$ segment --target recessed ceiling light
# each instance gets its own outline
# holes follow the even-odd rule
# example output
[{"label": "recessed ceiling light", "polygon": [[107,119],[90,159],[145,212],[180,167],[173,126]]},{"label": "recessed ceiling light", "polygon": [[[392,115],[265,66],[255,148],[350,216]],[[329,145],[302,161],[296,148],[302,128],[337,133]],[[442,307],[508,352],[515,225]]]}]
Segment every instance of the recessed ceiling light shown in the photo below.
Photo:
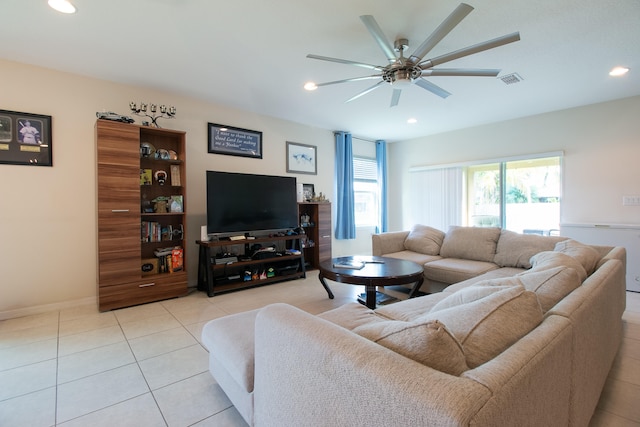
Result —
[{"label": "recessed ceiling light", "polygon": [[415,118],[409,118],[407,121],[408,124],[413,124],[417,123],[417,119]]},{"label": "recessed ceiling light", "polygon": [[308,82],[304,84],[304,89],[310,91],[316,90],[319,87],[313,82]]},{"label": "recessed ceiling light", "polygon": [[629,68],[620,66],[612,69],[609,73],[610,76],[621,76],[626,74],[629,70]]},{"label": "recessed ceiling light", "polygon": [[76,12],[76,7],[67,0],[48,0],[48,2],[49,6],[58,11],[62,13],[71,14]]}]

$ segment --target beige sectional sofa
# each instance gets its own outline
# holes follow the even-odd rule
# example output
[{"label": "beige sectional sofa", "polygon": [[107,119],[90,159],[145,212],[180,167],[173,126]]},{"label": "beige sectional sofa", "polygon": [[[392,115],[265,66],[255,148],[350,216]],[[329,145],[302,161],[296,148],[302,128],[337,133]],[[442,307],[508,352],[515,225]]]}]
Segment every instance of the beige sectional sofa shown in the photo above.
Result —
[{"label": "beige sectional sofa", "polygon": [[[404,235],[402,246],[379,240],[378,247],[401,249],[379,255],[402,257],[433,257],[425,266],[437,261],[442,271],[445,265],[452,275],[430,272],[427,278],[442,283],[463,279],[439,292],[370,310],[355,302],[315,316],[286,304],[273,304],[264,308],[211,321],[203,328],[202,339],[210,354],[210,371],[249,425],[266,426],[470,426],[587,426],[622,338],[622,315],[625,305],[625,250],[621,247],[586,246],[568,239],[513,234],[498,230],[498,237],[485,230],[453,228],[435,242],[431,237],[444,234],[425,227],[416,227]],[[492,258],[450,245],[463,235],[479,252],[491,239],[495,241]],[[420,233],[425,247],[440,242],[436,256],[409,249],[404,244],[413,231],[415,244]],[[386,233],[390,239],[400,240],[398,233]],[[484,271],[474,275],[468,272],[476,268]]]}]

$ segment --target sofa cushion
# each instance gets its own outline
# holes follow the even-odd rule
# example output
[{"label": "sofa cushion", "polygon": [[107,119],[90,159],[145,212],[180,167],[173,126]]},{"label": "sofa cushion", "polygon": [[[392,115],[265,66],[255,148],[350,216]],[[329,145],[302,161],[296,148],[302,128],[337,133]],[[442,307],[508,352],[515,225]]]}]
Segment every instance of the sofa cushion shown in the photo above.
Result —
[{"label": "sofa cushion", "polygon": [[359,303],[351,302],[334,309],[325,312],[318,315],[318,317],[329,321],[340,326],[350,330],[366,324],[387,320],[389,320],[378,315],[374,311]]},{"label": "sofa cushion", "polygon": [[536,293],[544,314],[548,311],[567,295],[580,286],[581,282],[578,274],[575,269],[563,266],[556,267],[540,271],[530,271],[522,274],[513,279],[519,280],[526,289]]},{"label": "sofa cushion", "polygon": [[460,282],[477,276],[498,268],[497,265],[491,262],[478,261],[466,259],[450,258],[442,258],[428,263],[424,265],[424,274],[425,278],[434,281],[451,284]]},{"label": "sofa cushion", "polygon": [[405,260],[412,261],[420,265],[437,260],[442,259],[442,257],[435,255],[428,255],[407,250],[403,251],[385,254],[382,256],[393,258]]},{"label": "sofa cushion", "polygon": [[561,266],[572,268],[578,273],[581,282],[584,281],[587,276],[587,272],[581,263],[574,258],[561,252],[551,251],[545,251],[534,255],[531,259],[532,269],[526,272],[520,274],[526,274],[535,271],[539,271],[546,270]]},{"label": "sofa cushion", "polygon": [[413,226],[404,242],[404,247],[408,250],[428,255],[438,255],[445,236],[444,232],[431,227],[417,224]]},{"label": "sofa cushion", "polygon": [[434,320],[422,322],[408,322],[391,320],[389,321],[372,323],[355,328],[353,332],[390,349],[411,359],[443,372],[454,375],[459,375],[468,369],[462,347],[458,341],[441,322]]},{"label": "sofa cushion", "polygon": [[[424,316],[423,320],[438,320],[446,326],[462,345],[465,353],[468,366],[472,369],[492,359],[540,324],[543,318],[543,314],[537,298],[533,292],[525,290],[523,286],[509,286],[503,287],[497,286],[484,297],[472,301],[440,310],[430,312]],[[475,285],[458,291],[457,293],[478,293]]]},{"label": "sofa cushion", "polygon": [[451,226],[446,234],[440,250],[440,255],[445,258],[456,258],[489,262],[492,262],[495,256],[497,243],[500,236],[501,229],[496,227],[490,227],[486,228],[480,227],[473,227]]},{"label": "sofa cushion", "polygon": [[555,246],[554,250],[570,256],[574,258],[580,262],[589,276],[594,271],[597,264],[601,257],[597,251],[594,248],[571,239],[559,242]]},{"label": "sofa cushion", "polygon": [[502,267],[508,267],[531,268],[530,258],[534,255],[540,252],[553,250],[556,244],[566,238],[562,237],[522,234],[507,230],[502,230],[497,245],[494,262]]},{"label": "sofa cushion", "polygon": [[452,293],[485,280],[492,279],[497,279],[507,277],[511,277],[516,275],[525,271],[527,271],[521,268],[509,267],[502,267],[489,271],[478,276],[473,277],[469,279],[456,283],[445,288],[442,292],[448,293]]}]

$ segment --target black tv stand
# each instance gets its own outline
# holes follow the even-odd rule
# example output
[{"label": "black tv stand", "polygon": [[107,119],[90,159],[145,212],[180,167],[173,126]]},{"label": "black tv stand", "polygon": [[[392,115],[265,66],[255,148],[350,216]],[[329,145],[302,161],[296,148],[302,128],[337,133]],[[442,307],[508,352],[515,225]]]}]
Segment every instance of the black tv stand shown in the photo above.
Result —
[{"label": "black tv stand", "polygon": [[[250,239],[232,241],[228,240],[208,241],[197,240],[196,242],[199,246],[198,279],[197,290],[206,291],[209,298],[215,295],[278,282],[306,277],[304,254],[302,242],[306,235],[288,235],[286,236],[258,237]],[[250,259],[250,247],[257,243],[284,244],[288,249],[297,250],[297,254],[280,254],[274,257],[259,259]],[[216,263],[216,257],[217,249],[224,246],[237,246],[244,246],[244,256],[238,256],[238,261],[221,264]],[[246,280],[246,274],[249,270],[252,274],[251,280]],[[272,268],[273,276],[265,277]],[[258,278],[252,273],[258,270]]]}]

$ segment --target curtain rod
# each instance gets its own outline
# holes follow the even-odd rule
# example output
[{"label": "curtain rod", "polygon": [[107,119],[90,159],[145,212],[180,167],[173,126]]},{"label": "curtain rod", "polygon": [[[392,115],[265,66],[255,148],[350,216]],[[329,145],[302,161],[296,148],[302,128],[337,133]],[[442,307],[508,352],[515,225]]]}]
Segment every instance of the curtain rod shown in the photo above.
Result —
[{"label": "curtain rod", "polygon": [[[377,141],[375,140],[369,139],[352,135],[352,139],[357,139],[362,141],[375,143]],[[334,133],[337,133],[339,131],[334,131]]]}]

